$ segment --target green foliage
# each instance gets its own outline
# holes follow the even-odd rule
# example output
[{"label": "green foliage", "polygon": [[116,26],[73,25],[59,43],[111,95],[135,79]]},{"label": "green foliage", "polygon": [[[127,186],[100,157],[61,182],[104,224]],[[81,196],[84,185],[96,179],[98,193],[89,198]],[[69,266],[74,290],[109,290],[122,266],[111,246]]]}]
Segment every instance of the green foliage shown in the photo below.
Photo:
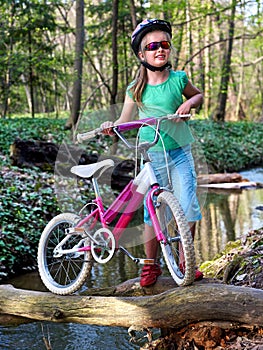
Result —
[{"label": "green foliage", "polygon": [[60,144],[65,137],[69,137],[69,132],[66,133],[64,129],[65,123],[65,119],[35,118],[15,118],[13,119],[0,119],[0,132],[1,136],[0,143],[0,151],[3,155],[7,156],[9,153],[10,147],[16,138],[36,140],[49,141]]},{"label": "green foliage", "polygon": [[[65,110],[69,111],[71,103],[73,83],[76,77],[74,65],[75,50],[75,2],[60,0],[47,1],[41,0],[0,0],[0,116],[6,117],[19,112],[26,113],[30,111],[33,113]],[[231,14],[229,4],[223,1],[211,2],[189,1],[149,2],[144,0],[135,4],[136,19],[139,23],[144,18],[160,17],[171,21],[173,32],[172,42],[175,49],[174,56],[171,60],[176,68],[186,70],[194,84],[204,91],[208,104],[207,115],[212,114],[217,106],[222,70],[222,64],[228,38],[228,24]],[[85,4],[85,27],[82,84],[82,106],[98,110],[112,103],[111,94],[115,94],[113,83],[117,80],[117,102],[122,104],[127,85],[133,80],[138,68],[138,62],[130,47],[130,36],[134,28],[132,17],[130,2],[124,0],[118,3],[118,13],[116,38],[118,43],[116,50],[112,45],[114,32],[112,30],[112,1],[107,0],[95,2],[88,0]],[[262,2],[253,0],[248,3],[236,2],[235,37],[233,45],[231,68],[231,83],[229,87],[229,104],[226,118],[238,118],[236,101],[239,101],[247,119],[260,120],[262,113],[262,71],[261,67],[262,47]],[[117,56],[118,73],[113,77],[113,53]],[[189,40],[190,36],[196,40]],[[204,58],[200,61],[200,55]]]},{"label": "green foliage", "polygon": [[0,184],[1,189],[0,202],[0,220],[1,224],[0,235],[0,247],[1,251],[0,260],[0,279],[14,272],[18,272],[27,267],[34,267],[36,263],[36,257],[37,247],[40,235],[45,225],[52,217],[58,213],[58,207],[54,196],[52,176],[32,169],[17,169],[14,167],[10,169],[4,169],[1,171]]},{"label": "green foliage", "polygon": [[63,84],[65,78],[70,79],[65,72],[64,66],[72,66],[72,61],[68,60],[69,54],[56,50],[58,43],[55,37],[58,29],[62,31],[66,28],[57,22],[57,17],[56,12],[57,6],[63,6],[64,2],[58,1],[46,2],[37,0],[33,1],[23,0],[16,2],[9,0],[1,2],[0,11],[1,22],[0,31],[0,74],[2,78],[0,85],[0,98],[1,104],[0,113],[2,117],[21,111],[25,112],[32,107],[33,99],[28,106],[28,99],[25,93],[25,86],[31,88],[31,95],[30,99],[34,98],[34,107],[35,111],[45,110],[46,111],[53,111],[61,92],[55,80],[59,79]]},{"label": "green foliage", "polygon": [[262,165],[263,161],[263,146],[262,142],[263,128],[263,123],[241,122],[232,122],[218,123],[208,120],[197,120],[190,123],[197,139],[202,146],[203,154],[198,153],[195,155],[197,159],[202,158],[204,154],[210,172],[229,172],[238,171],[250,167]]},{"label": "green foliage", "polygon": [[[16,118],[14,119],[0,119],[0,162],[1,166],[0,177],[0,189],[1,187],[0,199],[0,279],[5,278],[13,273],[19,273],[25,268],[35,268],[36,262],[37,247],[40,235],[48,221],[54,216],[59,213],[59,208],[54,189],[54,178],[53,174],[43,172],[36,168],[32,169],[27,168],[19,169],[10,165],[9,156],[10,146],[18,136],[24,140],[37,140],[50,141],[59,144],[66,140],[70,141],[70,132],[64,130],[66,119],[61,119],[41,118],[37,119],[27,118]],[[92,144],[92,149],[95,150],[96,140]]]}]

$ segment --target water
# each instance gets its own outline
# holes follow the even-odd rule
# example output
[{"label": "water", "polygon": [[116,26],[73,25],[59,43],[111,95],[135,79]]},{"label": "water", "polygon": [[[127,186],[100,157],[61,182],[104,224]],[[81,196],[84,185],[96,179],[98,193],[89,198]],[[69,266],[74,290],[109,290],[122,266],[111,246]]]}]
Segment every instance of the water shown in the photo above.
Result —
[{"label": "water", "polygon": [[129,343],[129,337],[126,329],[118,327],[105,327],[71,324],[57,324],[33,322],[29,324],[24,324],[17,327],[0,327],[0,349],[6,350],[10,349],[15,350],[46,350],[43,339],[43,334],[47,340],[48,336],[53,350],[100,350],[105,349],[110,350],[118,349],[122,350],[135,349],[139,349],[139,347]]},{"label": "water", "polygon": [[195,245],[196,251],[197,261],[198,265],[207,260],[211,260],[215,255],[223,250],[227,242],[236,240],[247,234],[251,230],[258,229],[263,226],[263,211],[256,208],[263,207],[263,189],[251,190],[238,191],[232,192],[227,191],[218,193],[209,193],[206,200],[206,206],[202,213],[204,218],[197,224],[195,240]]},{"label": "water", "polygon": [[[199,264],[206,260],[212,259],[217,253],[223,250],[226,243],[230,240],[235,240],[252,229],[263,227],[263,211],[256,208],[263,205],[263,189],[240,191],[218,191],[208,193],[203,211],[203,218],[197,225],[195,244],[197,259]],[[0,349],[25,350],[31,349],[46,350],[42,336],[49,337],[53,350],[121,350],[137,349],[141,347],[130,342],[130,338],[126,328],[116,327],[105,327],[75,324],[57,324],[46,322],[32,322],[34,323],[20,325],[16,327],[6,327],[0,326]],[[118,253],[109,263],[103,266],[96,266],[89,284],[94,287],[103,287],[117,284],[127,279],[137,277],[139,273],[138,267],[126,257]],[[18,288],[44,290],[37,273],[32,273],[26,276],[21,276],[9,282]],[[250,180],[263,183],[263,169],[257,169],[250,171],[241,174]],[[133,248],[133,254],[140,256],[143,246]]]}]

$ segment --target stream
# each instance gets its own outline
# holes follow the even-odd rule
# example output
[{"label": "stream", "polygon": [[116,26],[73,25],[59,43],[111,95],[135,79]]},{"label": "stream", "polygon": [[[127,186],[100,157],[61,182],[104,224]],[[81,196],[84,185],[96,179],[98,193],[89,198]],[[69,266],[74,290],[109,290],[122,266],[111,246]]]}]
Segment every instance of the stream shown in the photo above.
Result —
[{"label": "stream", "polygon": [[[206,196],[206,200],[203,210],[203,217],[197,226],[195,241],[196,256],[198,264],[213,258],[217,253],[223,250],[227,242],[241,237],[250,230],[262,227],[263,219],[263,188],[257,189],[214,191],[209,191]],[[130,338],[126,328],[116,327],[107,327],[73,324],[60,324],[45,322],[33,322],[28,324],[23,324],[16,327],[0,326],[0,349],[25,350],[46,350],[43,337],[49,339],[53,350],[121,350],[137,349],[141,347],[130,342]],[[123,254],[118,254],[106,265],[95,266],[89,286],[94,287],[103,287],[117,284],[128,279],[139,276],[139,268]],[[33,272],[8,281],[18,288],[38,290],[44,290],[37,273]],[[239,173],[251,181],[263,183],[263,167]],[[144,246],[134,247],[138,254]],[[164,275],[169,273],[164,268]],[[157,337],[160,331],[155,330]]]}]

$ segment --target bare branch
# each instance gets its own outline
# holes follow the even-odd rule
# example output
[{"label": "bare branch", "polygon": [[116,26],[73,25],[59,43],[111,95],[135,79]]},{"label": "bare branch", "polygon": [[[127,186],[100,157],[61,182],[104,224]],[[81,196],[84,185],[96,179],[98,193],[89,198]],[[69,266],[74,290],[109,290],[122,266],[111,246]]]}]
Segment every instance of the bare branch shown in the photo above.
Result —
[{"label": "bare branch", "polygon": [[[226,39],[221,39],[214,42],[206,45],[195,53],[186,61],[182,69],[185,69],[186,65],[191,62],[193,61],[193,59],[206,49],[216,45],[220,43],[229,41],[231,39],[229,38],[224,38]],[[263,30],[261,30],[255,34],[247,34],[234,37],[233,40],[249,39],[252,40],[263,33]]]}]

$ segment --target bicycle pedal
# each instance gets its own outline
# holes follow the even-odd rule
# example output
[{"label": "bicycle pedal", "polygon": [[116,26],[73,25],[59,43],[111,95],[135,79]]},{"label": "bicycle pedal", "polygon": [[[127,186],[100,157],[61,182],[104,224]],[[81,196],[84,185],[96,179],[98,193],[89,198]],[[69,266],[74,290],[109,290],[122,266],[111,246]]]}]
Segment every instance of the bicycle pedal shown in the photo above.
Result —
[{"label": "bicycle pedal", "polygon": [[66,231],[66,234],[83,233],[85,232],[85,229],[82,227],[70,227],[72,228],[68,228],[64,231]]},{"label": "bicycle pedal", "polygon": [[144,265],[147,265],[145,264],[150,265],[155,265],[156,261],[155,263],[155,259],[141,259]]}]

